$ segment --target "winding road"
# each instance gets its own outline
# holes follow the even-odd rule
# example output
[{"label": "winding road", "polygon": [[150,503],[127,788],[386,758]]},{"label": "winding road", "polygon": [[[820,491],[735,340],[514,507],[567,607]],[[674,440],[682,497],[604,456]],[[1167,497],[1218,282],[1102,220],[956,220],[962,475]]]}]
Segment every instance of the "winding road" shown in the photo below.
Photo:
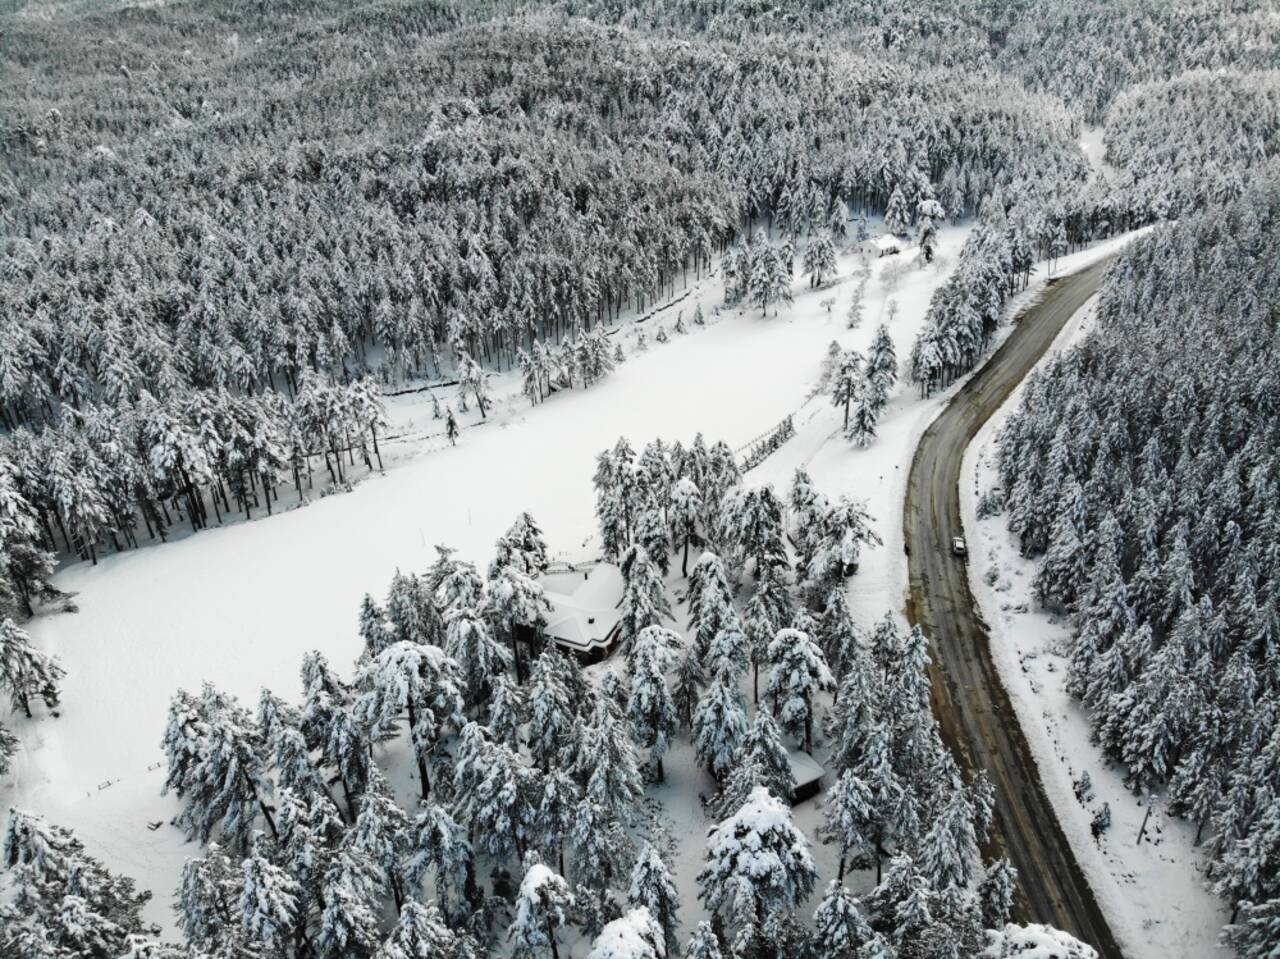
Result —
[{"label": "winding road", "polygon": [[970,591],[966,562],[951,555],[951,536],[963,534],[959,508],[959,483],[963,456],[973,437],[1035,365],[1067,322],[1097,290],[1109,259],[1051,282],[1040,303],[1027,310],[1005,342],[952,399],[923,435],[912,462],[904,509],[904,531],[909,550],[908,618],[922,627],[931,640],[933,705],[946,741],[966,769],[984,768],[995,787],[997,812],[991,841],[1019,871],[1015,918],[1059,927],[1095,947],[1105,959],[1121,959],[1121,952],[1076,861],[1042,785],[1034,759],[991,657],[988,633]]}]

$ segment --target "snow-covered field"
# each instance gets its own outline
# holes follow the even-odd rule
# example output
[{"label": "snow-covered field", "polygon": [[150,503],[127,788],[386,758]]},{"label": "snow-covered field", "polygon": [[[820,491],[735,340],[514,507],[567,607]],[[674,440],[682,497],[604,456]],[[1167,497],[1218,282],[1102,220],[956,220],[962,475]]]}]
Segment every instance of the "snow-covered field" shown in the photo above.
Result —
[{"label": "snow-covered field", "polygon": [[[1076,856],[1125,954],[1133,959],[1228,956],[1232,953],[1218,944],[1219,930],[1229,917],[1221,903],[1204,885],[1205,860],[1193,846],[1195,829],[1185,821],[1165,816],[1161,799],[1156,800],[1141,844],[1136,841],[1148,807],[1123,785],[1122,772],[1090,742],[1087,716],[1065,691],[1069,623],[1040,609],[1031,590],[1037,563],[1021,556],[1003,515],[977,519],[978,496],[1000,483],[995,468],[997,434],[1001,425],[1018,404],[1022,391],[1020,387],[983,429],[968,450],[961,476],[962,513],[971,550],[971,586],[990,630],[994,657],[1041,771],[1042,780]],[[1069,323],[1040,364],[1046,363],[1085,334],[1094,319],[1095,297]],[[1104,802],[1110,805],[1112,825],[1098,843],[1092,838],[1090,822]],[[1092,781],[1093,796],[1086,805],[1075,798],[1074,783],[1087,771]]]},{"label": "snow-covered field", "polygon": [[[37,644],[60,655],[68,669],[60,717],[14,722],[23,745],[14,770],[0,786],[0,802],[34,810],[76,830],[91,852],[156,893],[147,916],[172,932],[171,897],[183,859],[198,852],[168,823],[178,806],[159,792],[164,776],[159,745],[168,699],[177,687],[196,689],[205,679],[251,704],[264,684],[289,699],[299,695],[298,665],[305,650],[319,649],[343,672],[357,655],[356,613],[363,593],[382,595],[395,568],[422,569],[432,560],[435,543],[448,543],[474,562],[487,563],[495,539],[521,509],[535,514],[556,554],[575,559],[595,555],[592,480],[595,454],[625,434],[637,448],[654,438],[690,440],[697,431],[739,447],[793,413],[797,435],[750,473],[746,482],[785,486],[801,464],[828,497],[846,493],[866,500],[885,546],[868,551],[850,586],[850,608],[863,626],[902,606],[906,577],[900,520],[906,477],[918,437],[951,394],[921,400],[911,384],[900,382],[869,449],[855,449],[841,436],[841,414],[823,394],[812,396],[830,341],[865,351],[891,297],[899,308],[889,327],[903,366],[933,290],[944,280],[968,230],[954,227],[942,233],[938,261],[922,269],[912,252],[872,263],[863,325],[848,331],[844,315],[857,284],[858,256],[842,255],[838,280],[817,291],[798,281],[793,305],[765,318],[755,309],[714,311],[723,298],[718,278],[707,278],[677,305],[646,320],[647,350],[634,351],[634,322],[620,331],[628,361],[591,389],[562,394],[531,408],[512,375],[494,378],[498,400],[484,424],[464,430],[456,449],[442,439],[426,393],[401,396],[390,405],[393,424],[407,439],[384,447],[386,474],[370,477],[349,494],[330,496],[272,518],[244,522],[63,570],[56,583],[78,594],[79,614],[39,617],[29,628]],[[684,904],[682,923],[687,931],[703,914],[694,890],[707,826],[696,793],[711,789],[682,737],[669,758],[669,780],[648,793],[660,802]],[[822,810],[813,799],[796,809],[796,822],[813,838]],[[679,310],[688,324],[699,301],[710,323],[683,336],[671,332]],[[822,886],[837,871],[833,849],[814,846]],[[394,784],[408,796],[413,774],[392,756]],[[1056,272],[1079,268],[1103,248],[1062,259]],[[887,289],[882,270],[907,264],[894,289]],[[1047,280],[1042,266],[1022,302]],[[850,876],[855,892],[871,884],[868,876]],[[670,343],[655,343],[658,324],[666,326]]]}]

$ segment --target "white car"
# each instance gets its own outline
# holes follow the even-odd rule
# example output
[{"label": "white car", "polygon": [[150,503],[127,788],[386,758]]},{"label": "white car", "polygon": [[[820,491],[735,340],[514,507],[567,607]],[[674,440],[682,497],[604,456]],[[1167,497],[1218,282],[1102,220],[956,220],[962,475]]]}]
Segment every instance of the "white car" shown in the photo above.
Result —
[{"label": "white car", "polygon": [[963,537],[956,536],[952,538],[951,550],[954,555],[962,558],[967,556],[967,544]]}]

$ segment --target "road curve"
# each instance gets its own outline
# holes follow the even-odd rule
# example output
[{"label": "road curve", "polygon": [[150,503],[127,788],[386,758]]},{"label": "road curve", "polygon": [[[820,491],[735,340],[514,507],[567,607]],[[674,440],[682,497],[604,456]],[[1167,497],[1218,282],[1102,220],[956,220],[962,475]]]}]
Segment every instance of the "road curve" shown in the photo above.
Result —
[{"label": "road curve", "polygon": [[922,627],[931,640],[933,704],[944,738],[966,769],[984,768],[994,784],[998,803],[992,843],[1017,867],[1019,892],[1015,907],[1016,918],[1055,926],[1094,946],[1105,959],[1121,959],[1121,952],[1063,834],[1014,711],[991,658],[988,633],[969,588],[966,563],[950,555],[951,536],[961,534],[959,484],[963,454],[977,432],[1039,360],[1066,323],[1097,289],[1109,260],[1105,260],[1078,273],[1052,281],[1040,303],[1027,310],[1005,342],[954,397],[924,433],[912,462],[904,509],[904,535],[909,548],[908,618]]}]

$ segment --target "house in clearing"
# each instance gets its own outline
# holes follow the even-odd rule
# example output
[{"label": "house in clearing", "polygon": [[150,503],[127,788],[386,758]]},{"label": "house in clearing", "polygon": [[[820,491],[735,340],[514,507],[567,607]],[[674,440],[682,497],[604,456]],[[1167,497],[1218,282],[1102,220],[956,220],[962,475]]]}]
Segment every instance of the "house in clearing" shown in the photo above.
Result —
[{"label": "house in clearing", "polygon": [[558,564],[549,569],[539,580],[551,609],[547,614],[543,633],[545,638],[588,662],[598,662],[610,653],[619,636],[621,612],[620,608],[625,584],[620,569],[615,565],[607,563],[573,564]]},{"label": "house in clearing", "polygon": [[790,801],[794,806],[816,795],[820,791],[822,778],[825,770],[810,754],[801,750],[788,750],[788,758],[795,784],[791,791]]},{"label": "house in clearing", "polygon": [[889,255],[895,255],[899,253],[901,248],[901,242],[899,238],[891,234],[886,233],[870,241],[872,245],[872,249],[878,257],[883,257]]}]

